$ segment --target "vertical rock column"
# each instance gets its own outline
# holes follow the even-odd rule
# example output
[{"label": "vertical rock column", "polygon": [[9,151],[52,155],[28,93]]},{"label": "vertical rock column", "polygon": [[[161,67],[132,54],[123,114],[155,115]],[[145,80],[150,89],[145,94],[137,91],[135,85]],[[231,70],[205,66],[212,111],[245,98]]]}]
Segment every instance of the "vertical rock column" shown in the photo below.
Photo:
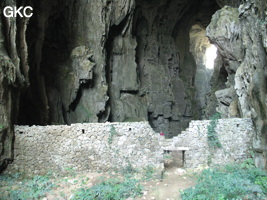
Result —
[{"label": "vertical rock column", "polygon": [[[16,18],[12,17],[8,18],[2,17],[0,21],[0,173],[6,167],[9,162],[12,162],[13,158],[13,146],[14,134],[13,125],[15,122],[18,110],[18,102],[20,94],[19,90],[28,85],[29,85],[28,78],[28,61],[27,46],[25,37],[28,20],[28,18]],[[16,6],[16,0],[3,0],[0,4],[0,14],[2,15],[3,8],[6,6]],[[24,1],[20,2],[23,6]]]},{"label": "vertical rock column", "polygon": [[245,56],[235,76],[235,87],[238,98],[241,111],[243,117],[252,117],[256,129],[256,134],[254,138],[255,163],[258,167],[267,169],[267,112],[267,61],[266,63],[267,53],[266,49],[267,47],[267,6],[266,1],[250,0],[239,7],[239,15],[242,28],[242,34],[243,44],[245,48]]}]

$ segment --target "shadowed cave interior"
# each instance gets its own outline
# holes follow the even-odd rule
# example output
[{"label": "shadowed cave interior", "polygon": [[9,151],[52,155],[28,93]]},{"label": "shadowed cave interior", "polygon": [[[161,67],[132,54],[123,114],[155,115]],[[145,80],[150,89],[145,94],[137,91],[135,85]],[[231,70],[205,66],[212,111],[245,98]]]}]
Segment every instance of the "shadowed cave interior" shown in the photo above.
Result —
[{"label": "shadowed cave interior", "polygon": [[[210,22],[213,14],[220,8],[216,1],[212,0],[200,1],[173,0],[145,1],[136,1],[135,8],[121,19],[108,23],[112,24],[101,38],[101,43],[93,42],[92,38],[101,36],[86,29],[90,26],[95,30],[94,23],[83,24],[78,20],[85,14],[74,5],[68,5],[62,6],[62,1],[56,1],[51,5],[48,0],[44,4],[32,3],[37,13],[33,16],[29,23],[27,30],[27,41],[29,53],[29,76],[30,86],[21,92],[17,125],[36,125],[65,124],[89,122],[127,122],[148,120],[155,131],[165,133],[166,137],[171,137],[178,134],[187,127],[189,122],[194,119],[206,119],[214,114],[217,102],[216,97],[210,93],[215,89],[223,89],[228,76],[226,71],[223,67],[214,70],[206,67],[207,62],[205,55],[211,45],[206,35],[206,28]],[[97,47],[101,53],[95,52]],[[107,12],[112,9],[107,7]]]}]

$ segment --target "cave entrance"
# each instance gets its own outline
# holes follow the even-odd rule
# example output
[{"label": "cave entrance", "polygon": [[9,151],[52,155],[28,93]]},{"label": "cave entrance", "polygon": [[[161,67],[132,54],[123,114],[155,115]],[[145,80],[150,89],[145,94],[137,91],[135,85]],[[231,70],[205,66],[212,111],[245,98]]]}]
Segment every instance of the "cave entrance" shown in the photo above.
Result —
[{"label": "cave entrance", "polygon": [[210,43],[210,47],[207,48],[205,54],[205,63],[206,69],[212,69],[214,68],[215,60],[217,57],[217,47],[215,45],[211,44]]},{"label": "cave entrance", "polygon": [[[75,27],[74,23],[81,24],[84,19],[78,17],[72,18],[73,22],[69,25],[70,14],[67,9],[62,9],[60,13],[45,14],[46,20],[39,20],[38,15],[32,18],[28,28],[29,58],[31,87],[22,93],[19,108],[18,124],[40,125],[114,121],[136,121],[149,120],[155,131],[165,133],[167,137],[175,136],[186,128],[191,120],[200,118],[198,102],[204,107],[206,94],[210,89],[209,81],[213,70],[205,67],[205,52],[211,45],[205,35],[205,30],[218,6],[214,0],[208,0],[204,2],[196,1],[187,1],[181,2],[174,0],[166,1],[162,0],[158,3],[147,1],[138,1],[134,12],[124,16],[110,27],[104,30],[98,30],[108,32],[107,38],[101,37],[90,28],[101,22],[91,21],[91,15],[86,15],[86,27],[81,26]],[[87,67],[88,63],[95,64],[89,77]],[[84,33],[90,32],[90,38],[86,38]],[[100,40],[102,44],[101,48],[97,45]],[[85,84],[85,80],[90,80],[90,84]],[[45,13],[44,7],[40,12]],[[78,6],[75,12],[80,11]]]},{"label": "cave entrance", "polygon": [[206,36],[206,28],[200,24],[194,24],[191,28],[190,33],[189,31],[190,45],[190,51],[193,55],[194,58],[196,62],[195,86],[196,88],[196,96],[198,100],[198,104],[200,108],[200,113],[202,113],[202,111],[205,107],[207,103],[206,100],[206,96],[211,90],[210,82],[214,71],[214,68],[215,60],[217,56],[217,49],[215,45],[211,44],[209,40]]}]

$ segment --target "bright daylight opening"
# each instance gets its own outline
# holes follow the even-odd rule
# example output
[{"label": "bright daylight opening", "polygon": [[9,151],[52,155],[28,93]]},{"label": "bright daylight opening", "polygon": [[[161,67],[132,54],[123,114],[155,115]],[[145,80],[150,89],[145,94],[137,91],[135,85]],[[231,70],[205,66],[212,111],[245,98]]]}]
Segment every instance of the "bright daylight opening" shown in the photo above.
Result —
[{"label": "bright daylight opening", "polygon": [[215,45],[211,44],[210,47],[207,48],[205,55],[205,65],[207,69],[213,69],[214,67],[214,62],[217,56],[217,49]]}]

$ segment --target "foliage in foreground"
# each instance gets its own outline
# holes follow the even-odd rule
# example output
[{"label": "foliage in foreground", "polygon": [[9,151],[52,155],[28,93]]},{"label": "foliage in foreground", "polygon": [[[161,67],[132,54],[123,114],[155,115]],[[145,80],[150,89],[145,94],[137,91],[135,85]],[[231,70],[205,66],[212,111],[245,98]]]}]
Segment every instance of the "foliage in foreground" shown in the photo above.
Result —
[{"label": "foliage in foreground", "polygon": [[1,175],[0,178],[0,199],[3,200],[23,200],[38,199],[45,196],[46,193],[52,190],[55,186],[48,176],[34,176],[33,178],[24,180],[19,180],[21,179],[21,175],[17,173],[13,175]]},{"label": "foliage in foreground", "polygon": [[197,185],[182,192],[182,199],[185,200],[224,200],[228,200],[257,199],[265,199],[267,195],[267,172],[259,169],[250,164],[243,163],[242,165],[235,164],[231,165],[227,165],[223,167],[219,168],[212,168],[204,170],[199,176],[197,181]]},{"label": "foliage in foreground", "polygon": [[138,180],[136,179],[131,178],[127,178],[121,181],[121,180],[114,178],[112,179],[104,180],[100,183],[90,188],[81,188],[75,193],[74,200],[115,200],[126,199],[130,197],[135,197],[141,195],[143,189]]}]

